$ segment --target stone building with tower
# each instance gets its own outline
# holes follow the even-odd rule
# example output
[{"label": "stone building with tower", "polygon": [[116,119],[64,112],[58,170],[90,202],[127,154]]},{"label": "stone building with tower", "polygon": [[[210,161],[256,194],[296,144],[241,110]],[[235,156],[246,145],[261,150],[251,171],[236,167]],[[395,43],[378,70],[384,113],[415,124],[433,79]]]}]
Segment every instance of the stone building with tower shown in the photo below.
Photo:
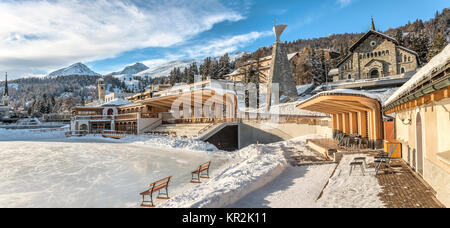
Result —
[{"label": "stone building with tower", "polygon": [[103,101],[105,100],[106,92],[106,87],[105,82],[103,78],[100,78],[97,82],[97,88],[98,96],[98,100]]},{"label": "stone building with tower", "polygon": [[349,54],[337,65],[338,73],[333,74],[334,81],[354,79],[355,80],[381,78],[415,72],[420,65],[418,55],[417,53],[401,45],[396,39],[379,32],[375,30],[375,25],[372,18],[371,29],[349,49]]}]

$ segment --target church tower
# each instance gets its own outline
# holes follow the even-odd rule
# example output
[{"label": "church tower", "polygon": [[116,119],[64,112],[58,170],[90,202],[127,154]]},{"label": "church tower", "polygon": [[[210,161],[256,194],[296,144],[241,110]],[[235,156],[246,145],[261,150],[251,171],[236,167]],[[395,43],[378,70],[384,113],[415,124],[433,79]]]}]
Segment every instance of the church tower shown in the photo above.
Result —
[{"label": "church tower", "polygon": [[100,78],[97,82],[98,98],[98,99],[100,102],[104,102],[106,92],[105,83],[103,78]]},{"label": "church tower", "polygon": [[374,21],[372,16],[371,21],[371,29],[369,30],[376,31]]},{"label": "church tower", "polygon": [[9,98],[8,83],[7,74],[6,72],[5,79],[5,85],[3,93],[2,102],[2,103],[4,106],[8,106],[9,104]]}]

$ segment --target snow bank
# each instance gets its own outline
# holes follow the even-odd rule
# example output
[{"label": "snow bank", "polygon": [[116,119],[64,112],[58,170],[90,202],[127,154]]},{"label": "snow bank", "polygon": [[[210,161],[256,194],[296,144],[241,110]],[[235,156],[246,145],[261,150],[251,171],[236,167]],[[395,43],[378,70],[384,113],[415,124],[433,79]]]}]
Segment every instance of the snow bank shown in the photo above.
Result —
[{"label": "snow bank", "polygon": [[121,139],[104,138],[100,135],[89,135],[82,138],[91,139],[103,140],[106,142],[110,142],[121,143],[139,146],[150,146],[154,148],[169,149],[167,148],[194,151],[211,151],[209,152],[219,151],[214,145],[200,140],[192,139],[170,138],[170,137],[151,135],[143,135],[137,136],[133,135],[129,135]]},{"label": "snow bank", "polygon": [[[281,142],[265,145],[251,145],[232,154],[232,158],[233,162],[221,172],[213,176],[210,181],[195,186],[174,197],[161,206],[171,208],[175,207],[188,208],[215,208],[224,207],[231,205],[252,192],[264,186],[272,181],[282,173],[288,166],[284,146],[286,142]],[[316,135],[309,135],[290,140],[294,142],[304,141],[307,139],[317,137]]]},{"label": "snow bank", "polygon": [[214,176],[209,182],[198,185],[174,197],[161,207],[175,208],[219,208],[235,202],[249,193],[261,187],[270,182],[277,176],[288,166],[282,151],[278,150],[272,151],[270,146],[264,146],[252,145],[237,152],[234,162],[221,173]]}]

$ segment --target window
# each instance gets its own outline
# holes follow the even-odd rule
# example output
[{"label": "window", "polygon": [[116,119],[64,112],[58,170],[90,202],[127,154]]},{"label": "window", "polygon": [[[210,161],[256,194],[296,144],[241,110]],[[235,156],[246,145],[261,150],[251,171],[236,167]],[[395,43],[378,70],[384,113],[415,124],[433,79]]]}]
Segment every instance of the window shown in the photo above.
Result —
[{"label": "window", "polygon": [[378,53],[376,51],[374,55],[376,58],[378,55]]},{"label": "window", "polygon": [[376,46],[376,42],[375,41],[371,41],[370,45],[373,47]]},{"label": "window", "polygon": [[351,73],[350,75],[349,73],[347,76],[347,79],[351,79],[352,77]]},{"label": "window", "polygon": [[403,67],[402,66],[400,72],[401,74],[405,73],[405,68]]},{"label": "window", "polygon": [[404,56],[404,62],[407,62],[407,58],[408,57]]},{"label": "window", "polygon": [[114,110],[112,109],[108,109],[107,114],[109,116],[110,116],[114,114]]},{"label": "window", "polygon": [[384,56],[386,54],[385,51],[382,51],[382,55]]},{"label": "window", "polygon": [[386,50],[386,54],[389,55],[389,50]]},{"label": "window", "polygon": [[408,60],[409,63],[411,61],[411,57],[409,55]]},{"label": "window", "polygon": [[379,51],[378,54],[378,56],[381,56],[381,51]]}]

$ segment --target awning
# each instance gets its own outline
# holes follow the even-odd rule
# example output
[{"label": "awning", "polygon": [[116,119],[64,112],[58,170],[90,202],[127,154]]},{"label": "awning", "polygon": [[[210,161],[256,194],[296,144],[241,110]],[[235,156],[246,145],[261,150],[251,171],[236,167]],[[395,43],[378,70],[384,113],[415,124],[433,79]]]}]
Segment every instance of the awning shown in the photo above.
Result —
[{"label": "awning", "polygon": [[333,130],[339,131],[348,134],[356,134],[374,141],[378,141],[383,139],[383,130],[381,110],[381,106],[379,101],[368,94],[360,91],[354,91],[347,90],[343,91],[337,91],[323,92],[303,102],[297,106],[297,108],[311,111],[324,113],[332,115],[333,123]]}]

